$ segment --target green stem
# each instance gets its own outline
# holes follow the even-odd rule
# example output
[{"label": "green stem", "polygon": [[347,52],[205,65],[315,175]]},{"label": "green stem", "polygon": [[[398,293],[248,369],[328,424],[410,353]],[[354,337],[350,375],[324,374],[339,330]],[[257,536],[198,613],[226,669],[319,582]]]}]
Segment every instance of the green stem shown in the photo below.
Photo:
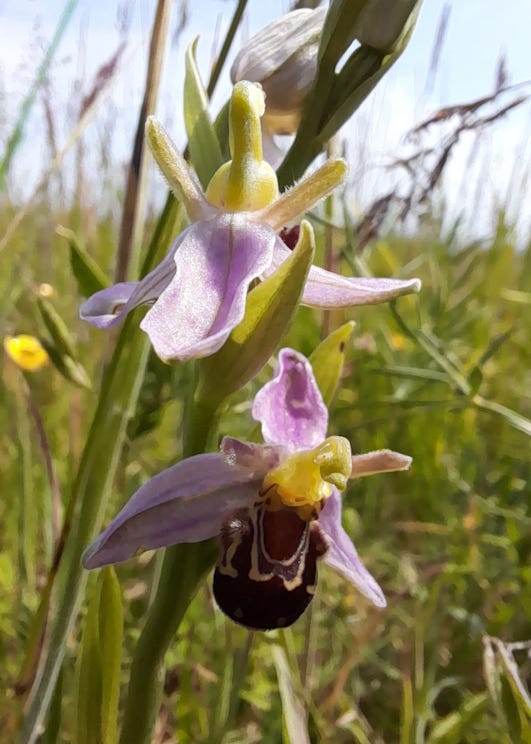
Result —
[{"label": "green stem", "polygon": [[177,545],[167,549],[156,594],[138,643],[132,663],[121,738],[122,744],[149,744],[160,704],[164,679],[164,656],[197,589],[201,578],[213,564],[217,551],[217,546],[214,540],[201,543]]},{"label": "green stem", "polygon": [[[160,705],[164,680],[164,656],[199,585],[200,580],[211,567],[217,554],[217,545],[215,539],[200,543],[176,545],[166,550],[156,593],[134,655],[131,671],[121,737],[121,744],[149,744],[152,739],[152,732]],[[195,397],[190,399],[185,415],[185,430],[183,456],[188,457],[203,452],[217,421],[218,401],[208,401]]]},{"label": "green stem", "polygon": [[236,8],[228,31],[222,47],[211,74],[207,89],[207,96],[211,98],[216,86],[223,67],[233,42],[235,34],[241,21],[244,12],[247,5],[247,0],[239,0],[238,4]]}]

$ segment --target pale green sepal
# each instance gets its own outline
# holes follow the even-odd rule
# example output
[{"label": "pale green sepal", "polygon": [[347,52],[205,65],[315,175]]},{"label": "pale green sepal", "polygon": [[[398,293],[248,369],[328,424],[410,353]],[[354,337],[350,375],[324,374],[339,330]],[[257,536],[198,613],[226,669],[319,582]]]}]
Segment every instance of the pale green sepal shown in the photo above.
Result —
[{"label": "pale green sepal", "polygon": [[76,708],[77,744],[115,744],[118,740],[118,711],[123,623],[123,617],[120,587],[113,567],[107,567],[100,572],[85,618],[76,671],[77,675],[77,703]]},{"label": "pale green sepal", "polygon": [[68,242],[70,250],[70,262],[73,274],[76,280],[80,296],[87,297],[107,287],[110,283],[108,278],[96,262],[86,251],[73,231],[60,225],[56,230],[57,234],[65,238]]},{"label": "pale green sepal", "polygon": [[224,161],[219,141],[208,111],[208,98],[200,77],[195,58],[198,37],[197,37],[188,48],[186,55],[186,69],[184,85],[184,118],[187,135],[191,162],[204,189],[207,185],[213,174]]},{"label": "pale green sepal", "polygon": [[189,218],[193,222],[205,219],[212,208],[205,197],[197,178],[195,174],[178,151],[175,145],[163,127],[154,116],[149,116],[146,121],[146,137],[152,153],[163,175],[166,179],[170,188],[174,193],[179,201],[183,203]]},{"label": "pale green sepal", "polygon": [[37,304],[41,317],[54,342],[50,343],[43,338],[42,343],[55,367],[66,379],[82,387],[91,389],[91,381],[82,364],[76,359],[77,353],[70,333],[65,323],[51,302],[44,298],[38,296]]},{"label": "pale green sepal", "polygon": [[224,346],[216,354],[199,361],[200,380],[197,397],[220,400],[242,387],[262,369],[286,333],[298,305],[313,258],[315,247],[313,229],[308,222],[302,221],[299,241],[291,254],[275,273],[249,293],[244,319],[232,332]]},{"label": "pale green sepal", "polygon": [[309,358],[317,384],[326,405],[329,406],[334,396],[343,370],[345,355],[345,346],[351,335],[355,326],[354,321],[349,321],[334,331],[316,347]]}]

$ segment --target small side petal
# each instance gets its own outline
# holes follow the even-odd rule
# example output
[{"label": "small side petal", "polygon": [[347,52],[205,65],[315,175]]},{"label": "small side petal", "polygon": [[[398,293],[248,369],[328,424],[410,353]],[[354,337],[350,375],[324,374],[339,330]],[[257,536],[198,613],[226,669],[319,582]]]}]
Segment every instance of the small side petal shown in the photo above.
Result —
[{"label": "small side petal", "polygon": [[136,306],[130,301],[137,290],[140,282],[123,282],[111,286],[97,292],[85,301],[81,306],[79,312],[80,318],[97,328],[107,328],[122,320],[128,312]]},{"label": "small side petal", "polygon": [[253,402],[252,415],[262,426],[264,442],[281,444],[290,450],[311,449],[325,440],[328,423],[328,413],[315,379],[311,365],[303,355],[289,348],[280,350],[274,378],[257,393]]},{"label": "small side petal", "polygon": [[223,518],[239,508],[252,504],[262,480],[246,469],[228,464],[222,456],[216,453],[199,455],[182,461],[157,475],[142,486],[132,497],[113,521],[87,550],[83,558],[83,565],[90,569],[124,561],[147,550],[180,543],[199,542],[218,534]]},{"label": "small side petal", "polygon": [[325,504],[319,518],[319,523],[326,535],[329,544],[329,548],[322,560],[349,581],[376,606],[382,608],[386,606],[386,600],[380,587],[373,577],[363,565],[351,540],[343,528],[341,522],[341,497],[336,489]]},{"label": "small side petal", "polygon": [[[403,295],[420,291],[421,283],[419,279],[404,280],[380,278],[347,277],[313,266],[310,270],[301,302],[307,306],[322,308],[335,308],[377,304],[391,300]],[[289,250],[282,245],[281,241],[277,241],[272,265],[268,272],[272,271],[285,260],[289,254]]]},{"label": "small side petal", "polygon": [[143,304],[154,302],[168,285],[175,272],[175,264],[174,255],[184,240],[190,228],[180,234],[163,260],[148,274],[138,282],[122,282],[101,290],[90,297],[81,305],[79,313],[81,318],[97,328],[107,328],[122,320],[131,310]]},{"label": "small side petal", "polygon": [[232,329],[243,319],[248,288],[251,281],[261,275],[271,262],[276,235],[270,227],[251,222],[245,214],[227,213],[208,221],[197,223],[190,227],[182,250],[175,255],[175,276],[144,318],[140,326],[149,336],[157,354],[163,359],[183,360],[207,356],[218,350],[227,339]]},{"label": "small side petal", "polygon": [[413,459],[406,455],[386,449],[353,456],[352,459],[352,467],[351,478],[356,478],[379,473],[408,470],[411,465]]}]

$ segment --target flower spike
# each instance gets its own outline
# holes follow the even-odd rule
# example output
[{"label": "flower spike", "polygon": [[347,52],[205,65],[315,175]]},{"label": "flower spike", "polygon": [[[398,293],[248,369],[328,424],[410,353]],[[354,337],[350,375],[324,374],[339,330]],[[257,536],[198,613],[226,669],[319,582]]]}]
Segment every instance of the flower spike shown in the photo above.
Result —
[{"label": "flower spike", "polygon": [[[284,224],[298,217],[342,182],[347,172],[344,160],[331,160],[280,197],[275,172],[263,158],[259,120],[264,110],[264,93],[259,85],[242,80],[235,85],[231,100],[229,120],[232,160],[221,166],[212,178],[205,195],[195,174],[177,151],[170,138],[155,118],[149,117],[146,126],[147,137],[155,158],[171,187],[184,204],[192,224],[178,236],[166,257],[150,274],[138,282],[121,283],[97,292],[81,306],[80,316],[96,327],[108,327],[119,321],[134,308],[142,304],[153,304],[140,325],[149,336],[156,352],[165,361],[207,357],[218,351],[245,317],[248,291],[253,282],[267,280],[283,265],[291,254],[277,233]],[[419,289],[419,280],[349,278],[312,266],[308,274],[300,303],[321,308],[344,307],[384,302]]]},{"label": "flower spike", "polygon": [[341,524],[341,492],[349,479],[367,474],[408,468],[411,461],[407,456],[387,450],[351,457],[349,441],[337,436],[326,438],[327,414],[309,361],[293,349],[282,349],[273,379],[256,394],[252,414],[262,425],[266,444],[246,443],[229,437],[222,440],[220,452],[193,456],[155,476],[138,490],[108,527],[86,551],[83,562],[89,569],[128,559],[145,550],[185,542],[197,542],[219,534],[219,558],[214,575],[213,592],[221,609],[232,619],[247,627],[263,630],[290,625],[304,612],[316,590],[319,560],[336,570],[378,607],[385,607],[385,598],[380,587],[362,563],[355,548]]}]

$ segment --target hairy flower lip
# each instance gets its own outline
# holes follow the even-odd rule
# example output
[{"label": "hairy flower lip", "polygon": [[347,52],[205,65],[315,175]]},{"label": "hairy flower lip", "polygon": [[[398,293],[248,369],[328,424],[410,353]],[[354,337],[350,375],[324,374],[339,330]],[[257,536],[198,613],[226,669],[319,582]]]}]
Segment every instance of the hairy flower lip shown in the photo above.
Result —
[{"label": "hairy flower lip", "polygon": [[[315,442],[325,440],[328,423],[328,412],[323,402],[310,364],[306,358],[292,349],[282,349],[273,378],[255,396],[253,415],[262,425],[264,444],[245,442],[229,437],[223,439],[219,453],[207,453],[188,458],[154,476],[137,491],[107,528],[85,552],[83,563],[86,568],[94,568],[126,560],[145,550],[186,542],[197,542],[218,535],[225,519],[239,510],[253,508],[259,496],[266,473],[294,453],[311,449]],[[377,583],[361,562],[354,546],[341,525],[341,499],[338,489],[332,486],[331,495],[326,501],[318,519],[329,546],[322,560],[356,586],[359,591],[378,607],[385,607],[385,598]],[[352,456],[351,479],[378,472],[389,472],[408,469],[412,458],[388,450]]]}]

